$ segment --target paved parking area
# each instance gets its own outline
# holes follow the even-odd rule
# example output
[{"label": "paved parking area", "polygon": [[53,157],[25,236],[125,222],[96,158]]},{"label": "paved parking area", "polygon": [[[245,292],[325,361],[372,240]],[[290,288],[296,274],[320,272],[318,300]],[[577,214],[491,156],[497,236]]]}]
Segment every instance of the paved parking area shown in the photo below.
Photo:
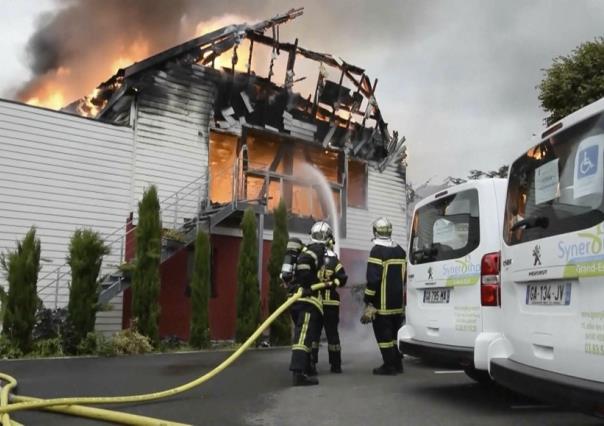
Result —
[{"label": "paved parking area", "polygon": [[[362,331],[343,335],[344,375],[329,374],[324,351],[319,368],[320,386],[292,389],[288,370],[289,352],[285,349],[271,349],[250,351],[223,373],[202,387],[183,395],[153,403],[120,406],[116,408],[124,411],[197,425],[395,425],[593,425],[604,424],[603,420],[548,406],[511,393],[496,386],[486,388],[476,384],[459,371],[438,369],[424,364],[416,359],[406,359],[406,374],[393,377],[378,377],[371,375],[371,368],[379,364],[378,351],[368,328]],[[118,395],[154,391],[177,385],[196,377],[216,365],[227,356],[227,352],[204,352],[199,353],[102,358],[0,362],[0,370],[13,375],[19,380],[18,393],[42,397],[85,395]],[[16,420],[29,425],[94,425],[103,423],[41,412],[25,412],[14,415]]]}]

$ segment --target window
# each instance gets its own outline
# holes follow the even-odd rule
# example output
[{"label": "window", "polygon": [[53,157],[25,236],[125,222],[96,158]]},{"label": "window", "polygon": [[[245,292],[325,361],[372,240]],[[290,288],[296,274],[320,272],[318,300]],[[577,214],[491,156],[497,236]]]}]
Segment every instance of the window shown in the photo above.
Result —
[{"label": "window", "polygon": [[[318,190],[317,181],[312,179],[313,170],[307,164],[311,164],[325,176],[329,184],[340,184],[342,177],[341,169],[339,165],[339,152],[313,147],[307,144],[281,140],[276,136],[255,131],[249,130],[247,135],[246,142],[249,161],[245,182],[245,192],[244,197],[249,200],[254,200],[262,197],[263,189],[267,191],[267,203],[269,210],[275,209],[282,197],[284,199],[289,211],[298,216],[319,219],[327,218],[329,214]],[[338,212],[339,210],[340,191],[331,188]]]},{"label": "window", "polygon": [[348,176],[347,199],[348,206],[353,207],[367,209],[368,167],[366,162],[355,160],[349,160],[348,165]]},{"label": "window", "polygon": [[511,245],[588,228],[596,225],[604,220],[603,190],[604,184],[604,112],[575,125],[532,148],[513,163],[510,170],[504,225],[504,240]]},{"label": "window", "polygon": [[237,147],[237,137],[232,135],[223,134],[211,131],[209,143],[209,174],[210,182],[209,189],[210,201],[214,203],[227,203],[232,201],[233,193],[233,166],[236,159]]},{"label": "window", "polygon": [[475,188],[438,199],[418,209],[415,214],[412,227],[412,240],[410,262],[416,264],[459,258],[468,254],[478,247],[480,240],[479,213],[478,193]]}]

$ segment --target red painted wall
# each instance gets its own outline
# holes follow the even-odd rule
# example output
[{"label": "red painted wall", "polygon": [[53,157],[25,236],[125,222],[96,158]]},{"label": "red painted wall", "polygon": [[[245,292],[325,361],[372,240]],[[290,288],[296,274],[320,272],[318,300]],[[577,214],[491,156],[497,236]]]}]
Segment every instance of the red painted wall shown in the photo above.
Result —
[{"label": "red painted wall", "polygon": [[[210,311],[209,316],[212,339],[221,340],[233,339],[235,334],[236,320],[237,274],[237,268],[239,249],[241,238],[228,236],[213,235],[211,239],[213,260],[212,275],[215,296],[210,298]],[[268,298],[269,280],[267,271],[271,245],[271,241],[264,241],[263,248],[263,281],[261,289],[261,308],[262,318],[266,318],[268,310]]]},{"label": "red painted wall", "polygon": [[[212,340],[228,340],[234,338],[236,322],[237,268],[239,249],[241,238],[228,236],[215,235],[211,237],[212,255],[212,295],[209,302],[209,318]],[[162,337],[175,335],[186,341],[189,336],[189,328],[191,313],[190,297],[186,290],[187,284],[187,269],[188,253],[186,248],[182,248],[160,266],[161,281],[160,300],[160,333]],[[365,274],[368,252],[360,250],[341,249],[341,259],[349,277],[347,288],[339,290],[342,300],[340,318],[342,325],[346,326],[358,320],[358,304],[352,300],[350,289],[353,285],[365,283]],[[271,241],[263,241],[263,281],[261,289],[261,311],[263,320],[268,316],[268,294],[269,288],[268,263],[270,255]],[[123,320],[123,329],[130,325],[131,311],[131,289],[124,291]],[[127,238],[126,252],[129,260],[134,256],[134,238]]]}]

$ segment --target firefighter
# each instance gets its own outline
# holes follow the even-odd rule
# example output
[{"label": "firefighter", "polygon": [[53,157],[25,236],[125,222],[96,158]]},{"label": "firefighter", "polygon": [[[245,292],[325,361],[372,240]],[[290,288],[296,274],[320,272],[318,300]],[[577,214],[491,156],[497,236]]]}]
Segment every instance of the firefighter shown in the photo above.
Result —
[{"label": "firefighter", "polygon": [[402,357],[398,350],[396,342],[397,333],[402,324],[403,318],[403,290],[406,265],[406,253],[399,245],[392,240],[392,226],[388,219],[381,217],[373,222],[374,245],[370,252],[367,267],[367,286],[364,293],[364,300],[366,307],[360,322],[365,324],[372,322],[375,336],[383,359],[383,365],[373,369],[373,374],[380,375],[393,375],[403,372]]},{"label": "firefighter", "polygon": [[333,239],[333,233],[331,227],[325,222],[316,222],[311,229],[311,243],[303,248],[297,258],[293,280],[289,292],[294,292],[302,287],[302,297],[292,305],[290,312],[295,327],[290,367],[293,374],[293,386],[318,385],[317,377],[312,377],[308,374],[313,372],[311,353],[313,343],[318,343],[319,338],[317,334],[320,328],[323,313],[323,309],[319,291],[312,291],[311,286],[319,282],[319,272],[323,266],[327,248]]},{"label": "firefighter", "polygon": [[[335,252],[329,246],[324,262],[324,266],[320,273],[320,281],[326,283],[327,287],[321,291],[321,295],[323,306],[323,319],[318,332],[319,338],[324,327],[328,343],[328,356],[331,373],[341,373],[341,351],[340,340],[338,330],[340,297],[336,289],[345,285],[347,280],[347,276],[344,269]],[[319,341],[313,347],[313,367],[318,363]]]}]

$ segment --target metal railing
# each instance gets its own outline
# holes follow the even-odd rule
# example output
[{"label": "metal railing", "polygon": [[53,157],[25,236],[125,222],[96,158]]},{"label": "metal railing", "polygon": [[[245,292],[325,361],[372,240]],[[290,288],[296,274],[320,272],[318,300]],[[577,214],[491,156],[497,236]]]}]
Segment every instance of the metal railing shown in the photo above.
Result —
[{"label": "metal railing", "polygon": [[[164,227],[169,226],[176,230],[182,230],[185,223],[191,228],[191,222],[195,221],[195,229],[199,229],[202,211],[212,211],[209,198],[210,178],[218,179],[231,174],[233,178],[231,187],[232,193],[230,204],[233,208],[237,208],[238,203],[245,203],[266,201],[269,194],[269,186],[272,181],[278,181],[282,194],[285,182],[298,186],[311,188],[315,187],[310,181],[306,182],[304,178],[282,175],[270,171],[267,165],[255,163],[248,160],[242,160],[239,155],[232,168],[228,167],[211,177],[209,170],[203,175],[191,181],[160,201],[160,216]],[[56,308],[65,303],[61,301],[63,295],[62,291],[68,293],[70,285],[71,273],[69,266],[67,262],[51,270],[38,279],[38,295],[46,305],[50,305]],[[125,223],[107,234],[99,233],[112,252],[104,258],[101,268],[100,276],[105,276],[116,271],[120,263],[125,259],[126,241],[135,228],[127,229],[129,224]],[[246,186],[246,179],[250,176],[262,176],[263,184],[258,194],[249,194],[249,190]],[[331,188],[341,193],[341,188],[337,185]],[[313,200],[310,196],[311,212]],[[244,161],[246,166],[244,171],[243,165]]]},{"label": "metal railing", "polygon": [[[199,226],[199,218],[202,207],[202,202],[207,198],[206,193],[208,189],[209,172],[188,183],[160,201],[160,216],[163,224],[177,229],[184,220],[195,220],[197,229]],[[46,305],[56,308],[65,303],[61,303],[62,290],[68,290],[70,286],[71,272],[69,264],[65,262],[38,278],[38,295]],[[127,230],[128,224],[126,223],[107,234],[100,233],[105,243],[110,249],[111,253],[103,259],[100,275],[101,277],[116,271],[120,264],[125,258],[126,241],[130,234],[135,231],[135,227]],[[221,177],[233,172],[227,168],[214,177]]]}]

